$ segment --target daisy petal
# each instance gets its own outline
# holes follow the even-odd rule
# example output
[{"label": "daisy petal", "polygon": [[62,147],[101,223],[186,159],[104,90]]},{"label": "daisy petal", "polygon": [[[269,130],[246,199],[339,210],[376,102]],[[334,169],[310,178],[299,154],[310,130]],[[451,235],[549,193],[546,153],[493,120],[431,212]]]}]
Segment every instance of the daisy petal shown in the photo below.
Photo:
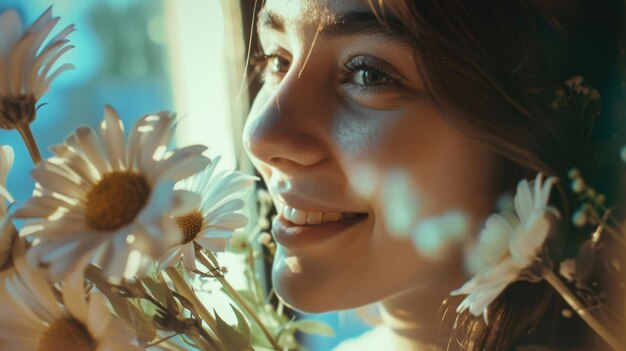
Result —
[{"label": "daisy petal", "polygon": [[105,147],[109,161],[115,171],[123,168],[125,163],[125,154],[124,156],[125,145],[123,125],[117,113],[114,108],[108,105],[105,108],[104,118],[100,127],[100,134],[103,141],[104,141]]},{"label": "daisy petal", "polygon": [[[64,303],[70,314],[76,319],[80,321],[85,325],[87,322],[86,318],[88,314],[87,309],[87,304],[84,297],[85,295],[83,269],[80,268],[73,271],[65,281],[64,279],[62,291]],[[84,265],[78,265],[78,267],[84,267]]]},{"label": "daisy petal", "polygon": [[111,166],[106,157],[100,140],[96,133],[90,127],[80,127],[76,129],[76,140],[83,151],[86,157],[98,171],[99,173],[103,174],[111,171]]},{"label": "daisy petal", "polygon": [[20,16],[18,15],[17,11],[11,9],[0,14],[0,32],[4,34],[0,38],[0,51],[5,53],[10,51],[15,45],[23,34],[23,30]]},{"label": "daisy petal", "polygon": [[516,194],[514,198],[515,209],[519,217],[521,222],[524,222],[530,215],[532,211],[533,207],[533,199],[530,188],[529,183],[525,180],[521,180],[518,185]]}]

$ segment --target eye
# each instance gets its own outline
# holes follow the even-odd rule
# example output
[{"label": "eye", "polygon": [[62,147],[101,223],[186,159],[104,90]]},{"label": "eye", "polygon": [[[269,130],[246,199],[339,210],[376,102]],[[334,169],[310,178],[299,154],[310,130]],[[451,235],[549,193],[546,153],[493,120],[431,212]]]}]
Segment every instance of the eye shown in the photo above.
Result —
[{"label": "eye", "polygon": [[368,56],[357,56],[348,61],[344,66],[343,75],[344,84],[348,84],[367,89],[367,87],[388,86],[395,86],[399,85],[401,79],[389,70],[383,62],[375,58]]},{"label": "eye", "polygon": [[373,86],[389,84],[395,84],[395,79],[388,74],[376,68],[372,67],[363,67],[355,70],[352,75],[352,83],[356,85],[365,86]]},{"label": "eye", "polygon": [[405,96],[414,93],[409,86],[406,79],[394,65],[390,64],[383,60],[370,55],[360,55],[358,56],[353,56],[346,61],[341,68],[340,77],[340,87],[342,96],[345,96],[347,100],[369,108],[382,110],[396,108]]},{"label": "eye", "polygon": [[265,69],[269,72],[273,74],[283,74],[287,72],[291,62],[287,59],[280,56],[276,54],[271,55],[266,55],[267,68]]},{"label": "eye", "polygon": [[288,71],[291,63],[289,56],[281,52],[277,52],[266,54],[258,51],[251,59],[250,64],[253,65],[255,71],[260,74],[261,82],[266,83],[269,81],[279,82]]}]

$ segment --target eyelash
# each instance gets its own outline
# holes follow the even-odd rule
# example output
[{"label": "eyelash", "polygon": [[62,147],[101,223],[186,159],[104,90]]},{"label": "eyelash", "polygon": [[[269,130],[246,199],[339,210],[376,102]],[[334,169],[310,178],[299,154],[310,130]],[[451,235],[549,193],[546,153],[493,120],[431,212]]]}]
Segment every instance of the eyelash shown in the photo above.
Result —
[{"label": "eyelash", "polygon": [[268,71],[268,66],[271,60],[276,59],[283,60],[287,61],[278,53],[274,53],[266,54],[261,51],[257,51],[252,54],[250,59],[249,64],[257,75],[261,83],[265,83],[267,77]]},{"label": "eyelash", "polygon": [[[342,74],[342,82],[345,84],[349,84],[355,89],[357,94],[364,94],[372,90],[393,88],[397,88],[401,86],[402,79],[381,65],[376,63],[376,59],[365,56],[358,56],[350,59],[343,65]],[[368,85],[355,84],[350,81],[358,71],[367,71],[366,70],[381,74],[386,81],[385,83]]]},{"label": "eyelash", "polygon": [[[341,83],[350,85],[356,94],[361,95],[365,94],[373,90],[396,88],[401,87],[402,79],[391,72],[381,65],[376,63],[376,59],[365,56],[357,56],[351,58],[342,65],[341,74]],[[261,83],[265,83],[269,73],[268,66],[271,61],[275,59],[288,61],[277,52],[266,54],[261,51],[257,51],[252,54],[249,64],[253,69],[259,75]],[[367,85],[357,84],[350,81],[358,71],[372,71],[383,75],[383,79],[385,79],[387,83]]]}]

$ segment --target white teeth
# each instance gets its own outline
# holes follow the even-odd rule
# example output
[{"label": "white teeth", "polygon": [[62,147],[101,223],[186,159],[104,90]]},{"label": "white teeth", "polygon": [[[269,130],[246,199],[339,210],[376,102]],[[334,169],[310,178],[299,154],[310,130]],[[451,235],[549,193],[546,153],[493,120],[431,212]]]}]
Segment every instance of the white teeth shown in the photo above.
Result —
[{"label": "white teeth", "polygon": [[306,224],[308,215],[309,214],[305,211],[300,210],[293,208],[292,207],[290,221],[296,224],[301,225]]},{"label": "white teeth", "polygon": [[322,223],[323,213],[321,212],[309,212],[307,219],[307,224],[315,225],[316,224],[320,224]]},{"label": "white teeth", "polygon": [[285,206],[282,209],[282,213],[284,218],[288,220],[291,220],[291,209],[289,207]]},{"label": "white teeth", "polygon": [[342,214],[337,212],[328,212],[323,214],[323,218],[322,222],[325,223],[330,222],[334,222],[339,220],[342,218]]},{"label": "white teeth", "polygon": [[311,225],[317,225],[319,224],[338,221],[344,218],[348,218],[358,215],[356,214],[344,214],[337,212],[320,212],[310,211],[312,212],[297,209],[281,204],[280,207],[277,206],[285,219],[295,224],[300,225],[308,224]]}]

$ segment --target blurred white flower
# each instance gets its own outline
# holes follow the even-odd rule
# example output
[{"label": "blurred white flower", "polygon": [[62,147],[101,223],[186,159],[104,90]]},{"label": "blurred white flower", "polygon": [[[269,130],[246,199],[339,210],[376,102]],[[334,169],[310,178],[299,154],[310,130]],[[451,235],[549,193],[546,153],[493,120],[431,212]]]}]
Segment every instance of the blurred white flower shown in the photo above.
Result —
[{"label": "blurred white flower", "polygon": [[82,270],[75,270],[62,284],[62,299],[64,306],[60,304],[45,276],[40,269],[28,266],[22,253],[16,259],[16,273],[9,276],[4,282],[2,299],[0,301],[0,338],[5,342],[0,344],[0,350],[43,351],[71,350],[78,351],[96,351],[113,350],[130,351],[143,349],[132,344],[137,336],[126,326],[124,321],[113,315],[107,306],[106,298],[101,293],[91,293],[86,300]]},{"label": "blurred white flower", "polygon": [[26,30],[16,10],[11,9],[0,14],[0,128],[7,129],[12,129],[21,124],[32,122],[36,114],[36,103],[49,88],[50,84],[58,75],[67,70],[74,68],[72,64],[64,64],[52,71],[52,68],[62,55],[74,47],[70,45],[66,38],[74,29],[74,25],[67,26],[44,44],[60,17],[52,17],[52,8],[50,7]]},{"label": "blurred white flower", "polygon": [[6,184],[8,173],[13,164],[14,156],[13,149],[9,146],[3,145],[5,146],[0,146],[0,269],[2,269],[9,260],[13,239],[16,233],[15,228],[12,223],[11,219],[7,212],[8,211],[6,201],[10,202],[14,202],[14,201],[7,189]]},{"label": "blurred white flower", "polygon": [[368,198],[372,198],[375,194],[377,184],[379,180],[379,176],[378,173],[374,167],[366,163],[364,164],[359,164],[351,167],[352,170],[349,179],[350,184],[354,191],[363,197]]},{"label": "blurred white flower", "polygon": [[545,241],[551,229],[550,214],[560,218],[559,212],[554,208],[547,205],[553,185],[558,180],[554,177],[549,177],[544,183],[542,174],[538,174],[534,182],[533,190],[526,179],[518,182],[517,191],[514,199],[515,213],[506,210],[498,214],[493,214],[487,219],[485,227],[480,235],[477,251],[482,259],[486,262],[486,266],[479,270],[474,277],[467,282],[460,288],[451,292],[452,295],[467,295],[457,309],[459,313],[467,309],[475,316],[483,315],[485,322],[488,323],[488,307],[507,286],[517,280],[522,279],[532,280],[541,279],[535,272],[531,270],[536,262],[541,259],[539,255],[543,249]]},{"label": "blurred white flower", "polygon": [[116,280],[145,272],[150,266],[150,259],[158,259],[173,245],[181,241],[181,233],[173,217],[190,212],[198,204],[199,196],[187,191],[174,189],[174,183],[205,168],[210,161],[201,154],[207,148],[197,145],[166,152],[172,136],[174,116],[164,112],[142,117],[134,126],[127,144],[124,137],[123,125],[115,110],[107,105],[100,128],[100,136],[89,127],[80,127],[61,144],[51,148],[55,156],[39,164],[32,174],[37,183],[34,196],[15,212],[15,217],[29,219],[19,234],[37,239],[28,254],[32,262],[49,264],[49,272],[54,280],[62,280],[75,264],[90,261],[103,269],[105,275]]},{"label": "blurred white flower", "polygon": [[405,171],[400,169],[393,169],[386,172],[384,175],[382,187],[383,191],[382,195],[383,203],[385,210],[385,218],[387,227],[391,233],[400,236],[405,236],[409,235],[419,215],[420,208],[416,193],[411,185],[410,175]]},{"label": "blurred white flower", "polygon": [[443,215],[427,219],[419,222],[412,231],[412,240],[418,252],[424,256],[434,260],[442,259],[447,257],[446,252],[456,245],[465,241],[467,237],[469,222],[467,215],[459,211],[451,211]]},{"label": "blurred white flower", "polygon": [[183,236],[182,240],[169,250],[160,263],[161,267],[179,264],[182,257],[185,266],[191,269],[195,269],[195,244],[214,252],[224,250],[234,231],[247,225],[248,219],[241,211],[245,206],[244,200],[254,188],[256,178],[237,171],[233,172],[223,171],[215,175],[215,169],[219,161],[219,157],[214,159],[206,169],[192,176],[177,183],[174,189],[183,189],[200,195],[201,200],[197,207],[190,212],[175,218],[182,231]]},{"label": "blurred white flower", "polygon": [[411,183],[410,175],[403,168],[391,168],[383,171],[379,170],[368,164],[360,164],[354,166],[350,175],[350,185],[355,192],[366,199],[372,200],[380,204],[385,220],[385,225],[391,234],[401,237],[409,237],[413,228],[419,216],[420,208],[416,193]]}]

